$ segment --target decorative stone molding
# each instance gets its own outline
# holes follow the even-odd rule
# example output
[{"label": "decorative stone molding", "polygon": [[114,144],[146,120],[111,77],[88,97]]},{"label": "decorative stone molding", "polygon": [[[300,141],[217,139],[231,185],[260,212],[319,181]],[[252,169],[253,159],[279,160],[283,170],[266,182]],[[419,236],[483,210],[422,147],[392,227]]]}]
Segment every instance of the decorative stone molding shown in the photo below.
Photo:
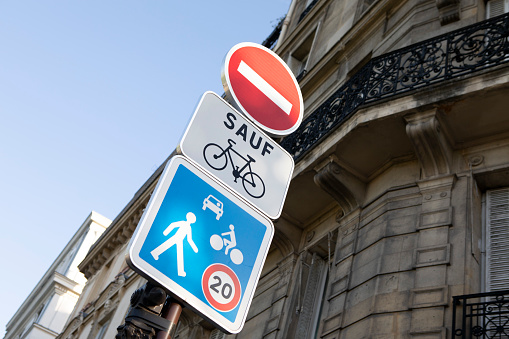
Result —
[{"label": "decorative stone molding", "polygon": [[334,298],[338,296],[340,294],[344,292],[348,289],[349,277],[350,279],[349,275],[345,275],[340,277],[336,280],[331,283],[330,291],[330,295],[328,299],[329,301]]},{"label": "decorative stone molding", "polygon": [[480,165],[483,164],[484,160],[484,156],[480,154],[478,154],[469,157],[467,162],[469,166],[475,167]]},{"label": "decorative stone molding", "polygon": [[445,245],[433,246],[422,248],[417,248],[414,255],[415,261],[415,267],[422,267],[440,265],[446,265],[450,264],[451,252],[451,244],[447,244]]},{"label": "decorative stone molding", "polygon": [[315,174],[314,179],[315,183],[326,192],[334,198],[344,212],[344,215],[358,207],[362,204],[365,194],[366,184],[340,166],[333,157],[329,157],[329,159],[323,164],[315,169],[317,173]]},{"label": "decorative stone molding", "polygon": [[414,254],[415,262],[415,267],[424,267],[438,265],[446,264],[450,264],[450,257],[451,247],[450,243],[445,245],[442,245],[416,249]]},{"label": "decorative stone molding", "polygon": [[447,337],[447,329],[444,327],[439,327],[441,328],[436,328],[428,330],[416,330],[410,331],[410,336],[411,338],[422,339],[446,339]]},{"label": "decorative stone molding", "polygon": [[290,283],[294,270],[297,257],[294,255],[289,255],[278,264],[278,277],[279,279],[275,289],[272,295],[269,318],[265,326],[263,337],[268,338],[275,336],[280,331],[282,319],[281,315],[284,308],[288,307],[286,300],[287,300]]},{"label": "decorative stone molding", "polygon": [[273,239],[273,246],[275,246],[281,253],[283,257],[285,257],[293,253],[294,253],[294,247],[290,240],[281,232],[277,229],[276,230]]},{"label": "decorative stone molding", "polygon": [[78,316],[74,318],[71,324],[70,328],[70,332],[74,332],[76,329],[80,327],[80,326],[83,322],[84,317],[82,312],[80,312]]},{"label": "decorative stone molding", "polygon": [[337,265],[342,261],[354,254],[357,238],[357,233],[359,229],[359,219],[358,217],[343,223],[338,230],[338,239],[336,244],[335,253],[334,264]]},{"label": "decorative stone molding", "polygon": [[460,0],[436,0],[436,5],[439,12],[439,16],[440,22],[442,26],[460,20]]},{"label": "decorative stone molding", "polygon": [[[451,263],[453,245],[449,241],[450,236],[449,232],[454,222],[454,209],[452,205],[452,196],[457,177],[453,174],[432,176],[417,182],[422,198],[418,225],[417,246],[414,251],[414,265],[416,277],[410,296],[410,305],[412,312],[410,338],[446,338],[444,328],[442,328],[444,316],[449,300],[449,292],[447,284],[448,273]],[[450,158],[447,154],[447,144],[443,143],[435,146],[434,160],[442,161],[443,168],[450,167]],[[435,118],[430,115],[431,122]],[[435,134],[436,139],[442,137]],[[435,173],[439,172],[436,165]]]},{"label": "decorative stone molding", "polygon": [[335,333],[337,331],[341,328],[341,323],[343,318],[341,312],[338,313],[333,315],[328,317],[329,318],[324,319],[323,323],[322,338],[326,338],[331,334]]},{"label": "decorative stone molding", "polygon": [[451,173],[452,159],[452,150],[441,129],[440,124],[436,116],[436,111],[431,112],[419,113],[405,118],[407,122],[406,131],[413,145],[421,165],[424,178],[430,178]]},{"label": "decorative stone molding", "polygon": [[278,266],[279,276],[280,276],[277,288],[286,288],[290,281],[296,261],[296,257],[292,256],[287,258],[278,264]]},{"label": "decorative stone molding", "polygon": [[448,286],[435,286],[437,287],[423,288],[417,288],[411,290],[411,295],[410,302],[411,308],[422,308],[426,307],[447,306],[449,299]]},{"label": "decorative stone molding", "polygon": [[113,229],[109,229],[102,235],[106,238],[101,237],[98,241],[97,248],[92,248],[91,252],[79,266],[80,270],[84,273],[86,278],[88,279],[96,273],[111,257],[116,249],[129,241],[139,221],[148,202],[149,196],[147,196],[137,207],[126,221],[120,224],[116,223],[110,227]]},{"label": "decorative stone molding", "polygon": [[453,207],[449,207],[442,209],[428,212],[424,212],[420,214],[419,220],[418,229],[422,229],[443,226],[448,226],[452,225]]}]

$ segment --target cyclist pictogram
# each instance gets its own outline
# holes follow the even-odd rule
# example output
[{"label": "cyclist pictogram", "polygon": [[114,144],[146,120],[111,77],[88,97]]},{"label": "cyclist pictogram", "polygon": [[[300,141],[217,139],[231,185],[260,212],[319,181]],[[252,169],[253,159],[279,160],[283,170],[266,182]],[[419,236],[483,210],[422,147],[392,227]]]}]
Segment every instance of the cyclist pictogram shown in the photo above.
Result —
[{"label": "cyclist pictogram", "polygon": [[[244,189],[252,198],[259,198],[263,196],[265,192],[265,185],[261,177],[252,170],[251,165],[256,160],[248,154],[244,157],[233,148],[236,143],[233,139],[228,139],[229,146],[224,149],[219,145],[212,143],[206,145],[203,150],[203,155],[207,164],[214,169],[220,171],[224,170],[228,164],[228,159],[232,169],[232,173],[235,179],[234,182],[236,183],[238,178],[241,178]],[[244,165],[241,167],[236,165],[232,156],[232,151],[236,156],[236,158],[244,161]]]},{"label": "cyclist pictogram", "polygon": [[[235,248],[237,244],[233,225],[229,225],[230,231],[221,233],[221,235],[213,234],[210,239],[210,243],[213,249],[218,251],[222,250],[223,246],[225,246],[225,255],[227,255],[230,250],[230,258],[234,264],[239,265],[243,262],[243,254],[239,249]],[[229,239],[226,238],[229,236]]]}]

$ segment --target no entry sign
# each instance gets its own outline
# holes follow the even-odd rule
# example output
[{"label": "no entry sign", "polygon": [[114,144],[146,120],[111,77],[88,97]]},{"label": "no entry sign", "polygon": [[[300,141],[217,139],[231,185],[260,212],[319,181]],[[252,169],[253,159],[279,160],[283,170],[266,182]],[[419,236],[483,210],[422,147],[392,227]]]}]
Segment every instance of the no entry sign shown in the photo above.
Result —
[{"label": "no entry sign", "polygon": [[231,102],[235,106],[256,124],[272,136],[285,136],[296,130],[302,121],[303,111],[303,102],[300,88],[292,72],[283,60],[273,52],[263,46],[252,43],[240,43],[233,47],[226,56],[222,72],[222,80],[224,89]]}]

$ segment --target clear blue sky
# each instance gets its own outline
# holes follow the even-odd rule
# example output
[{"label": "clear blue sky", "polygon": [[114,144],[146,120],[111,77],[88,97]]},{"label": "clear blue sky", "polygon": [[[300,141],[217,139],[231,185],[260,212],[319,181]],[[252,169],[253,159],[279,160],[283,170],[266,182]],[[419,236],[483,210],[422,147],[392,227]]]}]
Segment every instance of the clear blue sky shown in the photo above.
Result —
[{"label": "clear blue sky", "polygon": [[291,0],[257,0],[181,1],[159,0],[9,0],[0,2],[0,210],[1,214],[0,259],[1,285],[0,334],[3,338],[6,324],[90,212],[94,210],[111,219],[117,215],[143,183],[174,149],[200,96],[208,90],[222,94],[220,71],[223,57],[234,44],[245,41],[261,43],[288,9]]}]

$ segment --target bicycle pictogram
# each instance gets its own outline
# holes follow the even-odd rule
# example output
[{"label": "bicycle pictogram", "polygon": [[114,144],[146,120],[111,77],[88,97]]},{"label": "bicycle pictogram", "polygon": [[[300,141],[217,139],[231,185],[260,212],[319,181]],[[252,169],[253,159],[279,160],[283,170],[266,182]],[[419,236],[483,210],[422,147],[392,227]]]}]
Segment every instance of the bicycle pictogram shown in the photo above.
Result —
[{"label": "bicycle pictogram", "polygon": [[[225,169],[230,162],[235,184],[239,178],[241,178],[244,189],[252,198],[259,198],[263,196],[265,192],[265,186],[261,177],[252,170],[251,165],[255,160],[248,153],[245,158],[232,147],[236,144],[233,139],[228,139],[229,146],[224,149],[219,145],[212,143],[207,144],[203,150],[203,155],[205,160],[209,166],[216,170],[221,171]],[[242,159],[245,164],[241,167],[236,165],[232,156],[232,152],[236,155],[236,159]]]},{"label": "bicycle pictogram", "polygon": [[[229,225],[230,231],[222,233],[221,235],[215,234],[211,236],[210,241],[211,247],[217,251],[223,250],[223,245],[225,248],[225,255],[227,255],[230,250],[230,258],[234,264],[239,265],[243,262],[243,254],[239,249],[235,248],[237,244],[233,225]],[[227,239],[228,235],[230,239]]]}]

